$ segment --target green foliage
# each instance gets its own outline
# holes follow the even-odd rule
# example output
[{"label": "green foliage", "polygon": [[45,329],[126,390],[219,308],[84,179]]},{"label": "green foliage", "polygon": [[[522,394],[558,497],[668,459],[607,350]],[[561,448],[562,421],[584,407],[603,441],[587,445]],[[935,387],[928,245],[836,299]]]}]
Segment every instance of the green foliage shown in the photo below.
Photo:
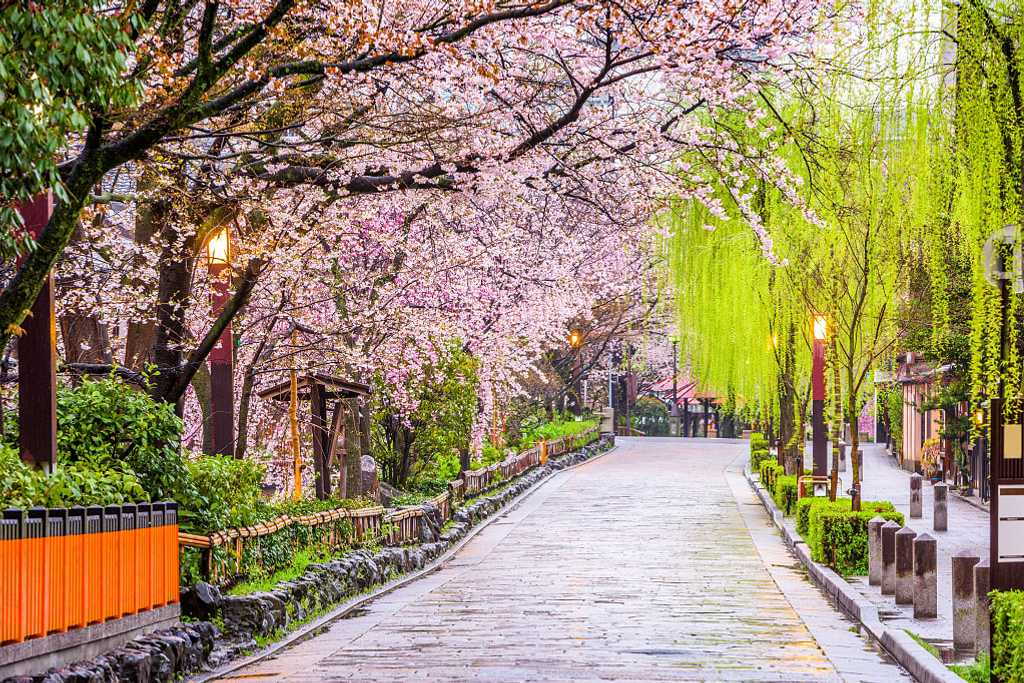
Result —
[{"label": "green foliage", "polygon": [[[810,517],[812,510],[827,507],[833,510],[845,511],[851,509],[851,502],[849,498],[839,498],[834,502],[825,497],[812,497],[808,496],[799,500],[796,507],[796,531],[806,539],[810,525]],[[862,509],[881,512],[892,512],[896,510],[893,504],[887,501],[862,501]]]},{"label": "green foliage", "polygon": [[765,448],[763,449],[752,450],[750,458],[750,467],[752,472],[760,472],[760,467],[762,463],[769,459],[774,459],[770,451]]},{"label": "green foliage", "polygon": [[89,468],[83,464],[74,464],[58,468],[54,474],[49,475],[24,463],[15,448],[6,444],[0,444],[0,507],[13,507],[26,508],[34,506],[59,507],[118,504],[150,500],[137,479],[132,475],[115,470],[97,471]]},{"label": "green foliage", "polygon": [[1019,683],[1024,680],[1024,591],[994,591],[990,594],[993,635],[991,647],[991,669],[995,677],[1002,681]]},{"label": "green foliage", "polygon": [[770,446],[767,438],[760,432],[753,432],[750,434],[749,445],[751,452],[758,450],[767,450]]},{"label": "green foliage", "polygon": [[[95,0],[48,0],[44,2],[0,2],[0,101],[0,197],[7,199],[26,199],[49,187],[61,189],[56,164],[62,156],[58,153],[70,133],[84,131],[90,122],[89,109],[126,106],[134,102],[139,93],[138,83],[124,77],[128,56],[134,47],[127,29],[138,25],[136,17],[109,11],[106,3]],[[21,223],[15,211],[5,204],[0,204],[0,259],[6,259],[24,248],[24,243],[11,229]]]},{"label": "green foliage", "polygon": [[[895,521],[902,526],[904,521],[903,515],[895,510],[889,501],[874,502],[862,501],[862,511],[854,512],[850,509],[851,499],[842,498],[832,502],[823,497],[807,507],[807,534],[802,534],[815,561],[825,564],[843,575],[858,575],[867,573],[868,545],[867,523],[876,516]],[[799,533],[801,508],[798,503],[797,527]]]},{"label": "green foliage", "polygon": [[776,504],[785,516],[791,516],[795,509],[798,496],[798,484],[796,475],[780,475],[775,478],[774,487],[773,498]]},{"label": "green foliage", "polygon": [[566,437],[578,435],[596,426],[598,421],[594,419],[577,420],[573,419],[565,419],[546,422],[528,429],[524,429],[523,435],[518,447],[523,450],[530,448],[537,444],[540,440],[551,441]]},{"label": "green foliage", "polygon": [[991,679],[990,666],[990,658],[988,652],[982,652],[972,664],[966,665],[950,665],[949,668],[959,676],[970,683],[989,683]]},{"label": "green foliage", "polygon": [[228,592],[232,595],[245,595],[260,592],[267,592],[273,590],[277,584],[286,581],[290,581],[300,577],[311,564],[316,564],[330,559],[331,554],[328,549],[321,547],[298,550],[286,565],[272,572],[260,574],[259,578],[247,580],[234,585]]},{"label": "green foliage", "polygon": [[58,456],[61,463],[79,463],[90,469],[101,471],[117,471],[135,475],[153,500],[186,498],[190,495],[188,471],[179,451],[182,422],[175,414],[172,404],[157,401],[113,377],[98,380],[84,379],[79,386],[59,391],[57,400],[58,416]]},{"label": "green foliage", "polygon": [[759,468],[760,481],[768,492],[774,497],[775,491],[775,485],[777,477],[785,474],[784,469],[775,459],[770,458],[762,461]]},{"label": "green foliage", "polygon": [[187,470],[191,485],[187,488],[191,496],[179,501],[180,507],[180,523],[183,529],[199,533],[208,533],[232,527],[253,525],[269,517],[272,513],[261,499],[261,486],[265,472],[261,465],[245,459],[236,459],[230,456],[218,455],[202,457],[188,463]]},{"label": "green foliage", "polygon": [[934,657],[941,660],[941,654],[937,647],[920,636],[916,633],[908,629],[904,629],[904,632],[908,635],[919,645]]},{"label": "green foliage", "polygon": [[641,431],[648,436],[666,436],[670,434],[669,415],[669,409],[658,399],[651,397],[641,397],[636,400],[631,415],[633,422],[633,427]]},{"label": "green foliage", "polygon": [[882,417],[888,427],[892,442],[897,450],[902,450],[903,420],[903,390],[900,384],[892,384],[878,389],[878,403]]}]

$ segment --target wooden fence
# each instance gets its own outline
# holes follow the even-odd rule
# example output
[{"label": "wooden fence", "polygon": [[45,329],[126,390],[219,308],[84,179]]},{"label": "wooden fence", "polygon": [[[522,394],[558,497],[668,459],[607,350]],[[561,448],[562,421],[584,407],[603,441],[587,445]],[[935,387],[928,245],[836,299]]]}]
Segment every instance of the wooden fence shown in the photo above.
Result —
[{"label": "wooden fence", "polygon": [[[178,534],[179,546],[202,549],[201,573],[204,579],[213,582],[242,574],[246,543],[296,526],[316,529],[321,542],[332,548],[378,541],[391,545],[401,545],[419,540],[424,512],[420,506],[409,506],[386,512],[383,507],[356,509],[338,509],[301,516],[284,516],[250,527],[228,529],[208,535]],[[488,489],[496,483],[514,478],[553,457],[578,449],[598,438],[599,430],[595,427],[580,434],[541,444],[484,468],[464,472],[462,478],[449,483],[448,491],[426,501],[438,507],[442,524],[450,519],[457,504]],[[225,548],[227,552],[215,553],[216,548]]]},{"label": "wooden fence", "polygon": [[9,644],[112,620],[178,602],[177,507],[174,503],[145,504],[98,507],[5,509],[0,524],[0,643]]}]

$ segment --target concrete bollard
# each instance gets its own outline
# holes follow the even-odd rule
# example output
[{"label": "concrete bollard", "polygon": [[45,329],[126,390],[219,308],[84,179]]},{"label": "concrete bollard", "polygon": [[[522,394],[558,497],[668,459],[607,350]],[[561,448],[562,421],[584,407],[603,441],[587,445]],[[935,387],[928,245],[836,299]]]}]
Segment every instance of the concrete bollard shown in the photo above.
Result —
[{"label": "concrete bollard", "polygon": [[926,533],[921,533],[913,540],[914,581],[913,592],[914,618],[935,618],[937,614],[937,543],[935,539]]},{"label": "concrete bollard", "polygon": [[923,514],[923,500],[922,485],[923,479],[920,474],[915,473],[910,476],[910,495],[909,514],[910,518],[922,518]]},{"label": "concrete bollard", "polygon": [[881,529],[882,551],[882,559],[883,571],[882,576],[881,591],[883,595],[894,595],[895,591],[895,533],[901,527],[895,522],[891,520],[885,523]]},{"label": "concrete bollard", "polygon": [[944,483],[938,483],[933,488],[933,502],[934,506],[933,519],[933,527],[935,531],[946,531],[948,528],[948,485]]},{"label": "concrete bollard", "polygon": [[882,579],[881,529],[885,522],[879,515],[869,521],[868,526],[869,579],[869,585],[881,585]]},{"label": "concrete bollard", "polygon": [[912,604],[914,587],[913,558],[913,542],[917,535],[913,530],[908,527],[904,527],[895,532],[895,604]]},{"label": "concrete bollard", "polygon": [[990,606],[989,602],[990,580],[990,567],[988,559],[983,559],[974,566],[975,623],[975,650],[979,653],[990,649]]},{"label": "concrete bollard", "polygon": [[969,551],[963,550],[952,557],[953,640],[954,650],[969,651],[974,650],[976,626],[974,590],[974,567],[980,559]]}]

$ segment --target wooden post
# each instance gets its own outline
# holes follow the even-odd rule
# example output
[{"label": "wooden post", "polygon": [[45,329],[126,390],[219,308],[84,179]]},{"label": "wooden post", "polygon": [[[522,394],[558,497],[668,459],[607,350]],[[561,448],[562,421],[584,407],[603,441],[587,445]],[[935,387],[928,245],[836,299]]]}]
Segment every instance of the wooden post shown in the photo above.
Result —
[{"label": "wooden post", "polygon": [[306,378],[310,392],[311,416],[316,495],[318,499],[323,500],[329,496],[331,490],[330,475],[326,462],[329,449],[327,442],[325,386],[311,376]]},{"label": "wooden post", "polygon": [[[51,273],[45,280],[39,295],[22,325],[24,332],[17,338],[18,372],[19,432],[21,458],[30,464],[52,470],[56,462],[56,334],[53,293],[53,277]],[[26,230],[33,238],[37,238],[46,226],[53,211],[53,193],[48,191],[20,205],[18,209],[22,216]]]},{"label": "wooden post", "polygon": [[[302,500],[302,468],[299,433],[298,428],[298,388],[297,373],[294,366],[290,371],[289,421],[291,436],[291,444],[293,460],[293,475],[294,479],[293,494],[293,500]],[[296,335],[293,331],[293,345],[296,340]]]}]

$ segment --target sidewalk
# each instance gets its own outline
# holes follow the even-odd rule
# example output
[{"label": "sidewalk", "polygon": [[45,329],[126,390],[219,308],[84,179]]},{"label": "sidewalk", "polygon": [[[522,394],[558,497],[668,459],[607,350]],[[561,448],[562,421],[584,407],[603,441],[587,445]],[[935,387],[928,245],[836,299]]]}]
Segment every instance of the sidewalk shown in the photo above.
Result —
[{"label": "sidewalk", "polygon": [[[882,446],[868,443],[862,446],[864,465],[862,493],[864,500],[890,500],[905,517],[905,525],[918,533],[926,532],[937,540],[938,584],[938,618],[923,620],[914,619],[912,605],[896,605],[893,596],[883,596],[879,586],[870,586],[866,577],[849,577],[848,581],[865,597],[878,607],[880,619],[888,626],[906,629],[919,635],[943,650],[952,650],[952,590],[951,557],[961,550],[968,550],[982,559],[987,558],[989,550],[989,514],[950,492],[948,506],[948,531],[934,531],[933,526],[933,486],[926,480],[922,483],[923,503],[923,519],[909,518],[910,473],[899,468],[893,458],[887,454]],[[852,472],[848,462],[847,471],[841,474],[843,492],[851,487]]]}]

